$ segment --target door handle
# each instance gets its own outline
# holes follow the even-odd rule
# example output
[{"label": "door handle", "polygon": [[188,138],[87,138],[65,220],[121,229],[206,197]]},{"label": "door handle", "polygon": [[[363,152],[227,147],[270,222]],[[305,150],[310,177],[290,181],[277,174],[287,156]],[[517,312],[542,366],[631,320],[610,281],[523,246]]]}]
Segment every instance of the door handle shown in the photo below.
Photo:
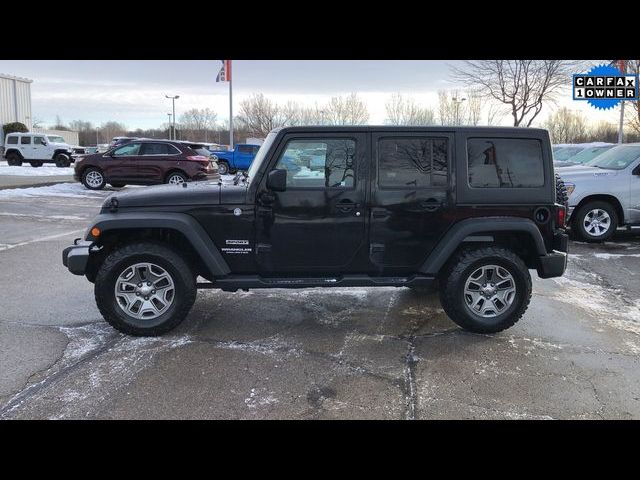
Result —
[{"label": "door handle", "polygon": [[442,203],[435,199],[429,199],[423,201],[419,204],[421,208],[428,212],[434,212],[438,210],[442,207]]},{"label": "door handle", "polygon": [[353,202],[347,201],[340,201],[336,206],[336,207],[340,212],[345,213],[352,211],[358,207],[358,204]]}]

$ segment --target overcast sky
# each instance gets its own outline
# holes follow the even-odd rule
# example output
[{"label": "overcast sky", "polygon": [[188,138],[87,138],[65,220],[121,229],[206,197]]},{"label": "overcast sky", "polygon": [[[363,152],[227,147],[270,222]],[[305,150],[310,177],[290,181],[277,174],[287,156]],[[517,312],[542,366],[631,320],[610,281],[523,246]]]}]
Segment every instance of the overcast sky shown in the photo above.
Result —
[{"label": "overcast sky", "polygon": [[[32,115],[47,125],[54,123],[57,114],[65,123],[78,119],[98,124],[111,120],[121,122],[131,129],[158,127],[168,119],[167,113],[171,112],[171,102],[164,95],[181,95],[176,102],[177,117],[187,109],[208,107],[216,111],[219,120],[228,120],[228,84],[214,82],[221,65],[220,60],[190,61],[171,60],[161,61],[16,61],[0,60],[0,72],[32,79]],[[385,118],[384,104],[391,93],[398,92],[412,96],[418,101],[437,109],[437,90],[457,87],[450,79],[450,66],[458,62],[432,61],[322,61],[316,60],[296,61],[238,60],[233,62],[234,114],[238,111],[239,102],[253,93],[262,93],[276,101],[294,100],[304,104],[324,103],[332,96],[356,92],[367,104],[370,114],[370,124],[382,124]],[[572,101],[569,88],[558,104],[584,112],[591,120],[617,121],[618,109],[602,113],[584,102]],[[542,122],[553,107],[546,107],[536,121]],[[504,117],[503,124],[510,124],[510,117]]]}]

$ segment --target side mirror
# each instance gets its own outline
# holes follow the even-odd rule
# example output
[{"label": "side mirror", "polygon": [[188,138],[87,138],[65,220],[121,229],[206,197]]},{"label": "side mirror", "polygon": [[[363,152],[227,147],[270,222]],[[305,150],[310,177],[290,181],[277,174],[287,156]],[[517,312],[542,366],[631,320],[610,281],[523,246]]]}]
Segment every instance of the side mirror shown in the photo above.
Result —
[{"label": "side mirror", "polygon": [[40,141],[41,145],[46,146],[47,144],[46,140],[43,139]]},{"label": "side mirror", "polygon": [[282,192],[286,190],[287,170],[281,169],[275,169],[270,171],[268,175],[266,185],[268,189],[278,192]]}]

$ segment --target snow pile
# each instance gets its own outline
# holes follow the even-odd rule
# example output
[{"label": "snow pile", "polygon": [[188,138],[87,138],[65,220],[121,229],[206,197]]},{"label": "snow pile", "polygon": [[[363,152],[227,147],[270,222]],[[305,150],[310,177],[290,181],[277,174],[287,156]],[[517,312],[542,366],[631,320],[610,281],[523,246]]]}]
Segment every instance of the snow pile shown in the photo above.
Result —
[{"label": "snow pile", "polygon": [[121,189],[112,189],[108,187],[100,191],[87,190],[81,183],[61,183],[53,185],[40,187],[18,188],[0,190],[0,199],[6,198],[27,197],[64,197],[87,198],[104,198],[115,192],[124,190],[129,187]]},{"label": "snow pile", "polygon": [[33,167],[27,163],[23,163],[23,166],[9,166],[6,161],[0,161],[0,176],[47,176],[72,175],[74,174],[74,167],[60,168],[56,167],[55,164],[45,164],[40,167]]}]

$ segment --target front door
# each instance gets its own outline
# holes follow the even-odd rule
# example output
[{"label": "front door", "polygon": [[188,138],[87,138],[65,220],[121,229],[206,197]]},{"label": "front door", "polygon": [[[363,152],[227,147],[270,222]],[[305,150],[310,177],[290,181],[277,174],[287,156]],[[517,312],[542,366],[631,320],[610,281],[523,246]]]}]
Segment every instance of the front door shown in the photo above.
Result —
[{"label": "front door", "polygon": [[141,144],[137,142],[132,142],[115,149],[112,153],[110,157],[105,155],[106,162],[104,162],[104,171],[107,181],[132,181],[137,180],[138,176],[139,155]]},{"label": "front door", "polygon": [[[368,263],[366,243],[366,219],[368,210],[366,206],[367,156],[366,133],[343,134],[326,134],[291,134],[285,137],[277,150],[259,187],[256,199],[256,254],[260,273],[265,276],[283,274],[302,276],[320,276],[325,273],[364,271]],[[284,168],[287,172],[286,192],[273,192],[266,188],[266,180],[269,170]]]},{"label": "front door", "polygon": [[32,154],[30,158],[37,160],[50,160],[54,154],[51,150],[47,145],[43,145],[43,141],[45,144],[46,142],[45,136],[33,136]]},{"label": "front door", "polygon": [[372,137],[372,188],[370,230],[370,258],[375,270],[381,274],[410,274],[416,272],[434,247],[439,238],[453,222],[453,217],[450,213],[452,200],[449,193],[453,139],[453,134],[434,132],[408,132],[373,132]]}]

